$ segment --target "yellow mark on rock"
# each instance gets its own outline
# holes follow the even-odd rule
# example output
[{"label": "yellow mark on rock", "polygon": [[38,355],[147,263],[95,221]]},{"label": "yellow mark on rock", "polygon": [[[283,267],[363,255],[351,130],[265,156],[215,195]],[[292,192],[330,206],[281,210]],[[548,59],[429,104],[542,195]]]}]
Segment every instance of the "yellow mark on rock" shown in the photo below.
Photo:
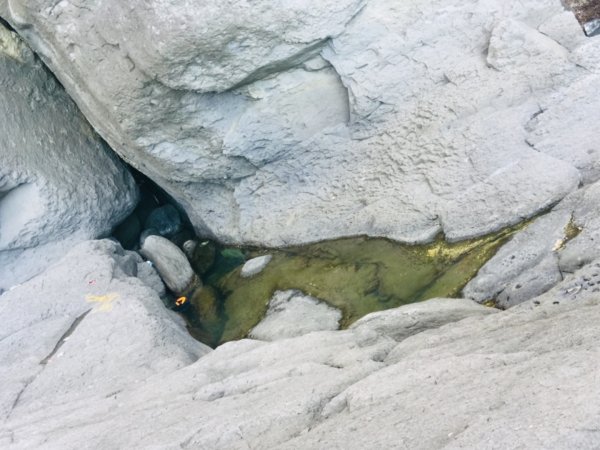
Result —
[{"label": "yellow mark on rock", "polygon": [[569,223],[565,226],[564,231],[564,237],[556,241],[552,249],[553,253],[559,251],[565,248],[566,244],[571,240],[575,238],[582,232],[583,228],[575,223],[574,217],[572,215]]},{"label": "yellow mark on rock", "polygon": [[99,307],[95,309],[95,312],[107,312],[111,311],[113,307],[112,302],[117,299],[119,295],[115,293],[110,293],[105,295],[86,295],[85,300],[89,303],[98,303]]}]

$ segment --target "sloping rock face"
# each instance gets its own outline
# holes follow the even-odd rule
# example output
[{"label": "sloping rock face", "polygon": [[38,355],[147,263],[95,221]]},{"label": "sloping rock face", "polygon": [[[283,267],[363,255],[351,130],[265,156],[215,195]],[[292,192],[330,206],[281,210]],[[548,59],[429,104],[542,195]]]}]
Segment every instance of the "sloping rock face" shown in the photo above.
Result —
[{"label": "sloping rock face", "polygon": [[[26,418],[35,410],[43,410],[51,404],[58,408],[85,408],[99,399],[113,397],[142,381],[186,366],[211,350],[191,338],[176,316],[167,310],[155,291],[147,286],[160,282],[157,275],[136,253],[124,252],[114,241],[90,241],[79,245],[59,263],[28,282],[0,296],[0,316],[3,326],[0,335],[0,375],[3,381],[0,397],[0,416],[3,422],[16,417]],[[3,425],[1,448],[10,443]]]},{"label": "sloping rock face", "polygon": [[0,292],[34,275],[64,255],[74,243],[107,233],[134,207],[137,200],[137,189],[128,171],[94,132],[60,85],[26,45],[13,33],[0,24]]},{"label": "sloping rock face", "polygon": [[274,2],[208,1],[198,10],[178,1],[96,1],[2,0],[0,12],[48,62],[89,119],[121,156],[161,185],[184,206],[199,233],[233,243],[282,245],[350,235],[384,236],[407,242],[422,242],[443,231],[449,239],[456,240],[486,233],[519,221],[549,207],[580,185],[598,179],[595,134],[579,132],[594,127],[597,107],[598,68],[595,46],[589,45],[572,13],[565,11],[559,0],[490,1],[412,0],[396,3],[385,0]]},{"label": "sloping rock face", "polygon": [[8,449],[151,448],[269,449],[376,448],[592,448],[597,444],[600,410],[597,374],[600,369],[600,331],[599,260],[584,266],[542,297],[502,312],[462,299],[438,299],[366,316],[348,330],[315,332],[304,336],[272,342],[245,340],[228,343],[212,351],[192,340],[164,308],[156,295],[134,273],[151,283],[156,276],[139,258],[108,241],[84,243],[43,275],[0,297],[0,318],[5,325],[0,336],[0,355],[3,386],[0,402],[0,447]]}]

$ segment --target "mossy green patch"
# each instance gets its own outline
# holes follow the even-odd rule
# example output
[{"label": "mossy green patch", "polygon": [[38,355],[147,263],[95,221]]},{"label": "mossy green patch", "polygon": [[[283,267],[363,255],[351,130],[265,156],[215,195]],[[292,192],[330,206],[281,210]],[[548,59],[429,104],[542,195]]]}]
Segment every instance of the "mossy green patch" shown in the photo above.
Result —
[{"label": "mossy green patch", "polygon": [[[213,345],[244,337],[263,317],[270,299],[276,290],[296,289],[322,300],[343,311],[342,327],[346,327],[368,313],[436,297],[456,297],[468,281],[475,276],[479,269],[517,229],[512,228],[493,235],[452,244],[440,239],[428,245],[414,246],[400,244],[386,239],[375,239],[363,237],[334,240],[298,247],[273,250],[244,249],[243,253],[247,259],[265,254],[273,255],[272,260],[262,272],[250,278],[241,278],[239,268],[227,267],[227,273],[217,266],[207,278],[209,285],[219,293],[219,326],[215,326],[214,314],[205,318],[198,314],[190,320],[196,327],[212,330],[213,335],[209,342]],[[234,258],[241,265],[241,250],[224,252],[229,265]]]}]

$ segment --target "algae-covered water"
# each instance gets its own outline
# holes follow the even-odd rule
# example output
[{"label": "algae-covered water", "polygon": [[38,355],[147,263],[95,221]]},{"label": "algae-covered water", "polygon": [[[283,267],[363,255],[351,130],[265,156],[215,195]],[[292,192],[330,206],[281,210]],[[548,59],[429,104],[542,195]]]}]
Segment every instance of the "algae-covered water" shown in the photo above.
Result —
[{"label": "algae-covered water", "polygon": [[[477,239],[450,244],[441,239],[427,245],[414,246],[400,244],[389,240],[361,237],[322,242],[304,246],[273,250],[241,249],[221,249],[215,267],[205,277],[205,287],[193,296],[191,309],[187,314],[192,334],[212,346],[244,337],[263,317],[270,299],[276,290],[297,289],[340,309],[343,314],[341,326],[346,327],[368,313],[436,297],[453,297],[458,295],[469,280],[474,277],[479,269],[516,230],[508,229],[496,234]],[[268,253],[274,257],[263,271],[251,278],[240,277],[241,265],[245,260]]]}]

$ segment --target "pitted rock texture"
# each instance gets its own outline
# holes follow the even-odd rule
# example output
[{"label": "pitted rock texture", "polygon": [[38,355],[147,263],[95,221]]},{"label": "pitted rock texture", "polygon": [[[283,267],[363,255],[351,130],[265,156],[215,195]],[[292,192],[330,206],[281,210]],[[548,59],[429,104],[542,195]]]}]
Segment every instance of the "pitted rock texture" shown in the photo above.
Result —
[{"label": "pitted rock texture", "polygon": [[530,217],[551,206],[584,183],[599,179],[594,132],[598,79],[596,46],[589,43],[572,13],[566,12],[559,0],[526,0],[516,3],[502,1],[412,0],[396,3],[385,0],[328,2],[255,2],[209,1],[198,12],[177,1],[117,2],[26,0],[2,1],[0,15],[12,23],[51,66],[93,124],[120,155],[167,190],[185,208],[198,233],[233,243],[283,245],[351,235],[383,236],[407,242],[426,242],[442,230],[452,241],[490,232]]},{"label": "pitted rock texture", "polygon": [[0,289],[6,289],[31,277],[62,256],[75,243],[108,233],[136,205],[137,191],[132,177],[124,166],[94,132],[60,85],[28,47],[13,33],[0,24]]},{"label": "pitted rock texture", "polygon": [[81,245],[51,270],[0,297],[0,317],[5,325],[0,334],[0,372],[4,384],[0,397],[0,445],[3,449],[156,448],[264,449],[381,448],[593,448],[597,443],[600,411],[597,375],[600,368],[600,329],[599,262],[586,265],[543,296],[502,312],[464,300],[437,299],[365,316],[349,330],[318,332],[273,342],[244,340],[227,343],[212,351],[192,340],[162,305],[155,293],[134,277],[136,268],[146,267],[139,258],[106,240]]}]

